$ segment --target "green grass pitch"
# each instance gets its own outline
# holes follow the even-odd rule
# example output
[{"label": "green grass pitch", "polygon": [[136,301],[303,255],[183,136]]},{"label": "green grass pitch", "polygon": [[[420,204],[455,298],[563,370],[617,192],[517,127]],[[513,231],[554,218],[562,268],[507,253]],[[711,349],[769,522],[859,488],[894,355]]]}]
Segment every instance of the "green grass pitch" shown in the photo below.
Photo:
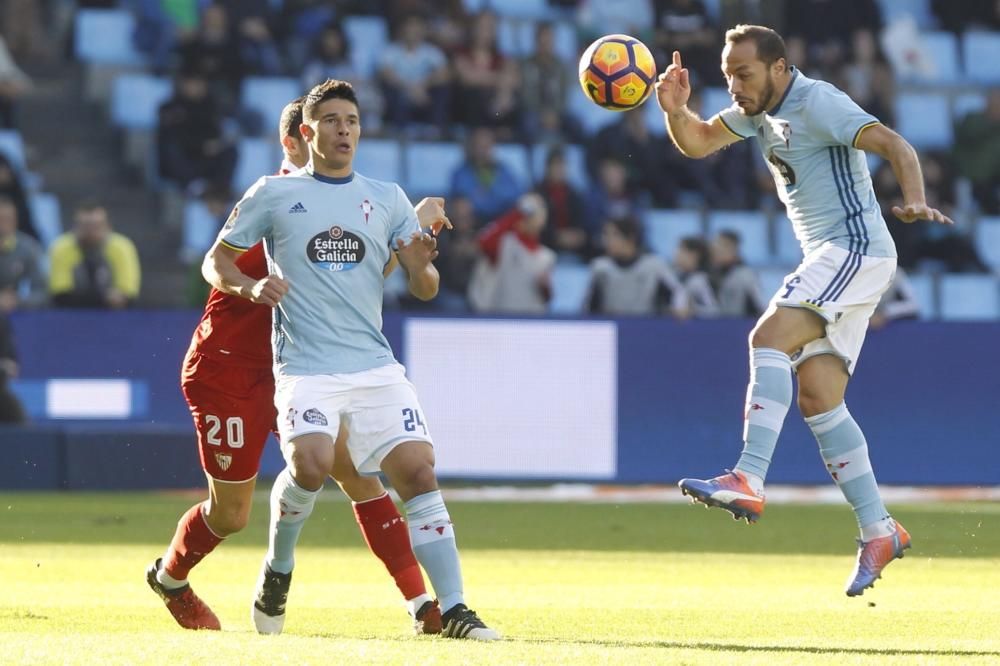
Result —
[{"label": "green grass pitch", "polygon": [[501,643],[483,644],[413,636],[392,581],[363,545],[346,502],[322,502],[317,508],[302,537],[283,636],[255,635],[248,616],[252,590],[266,543],[266,501],[258,500],[249,529],[227,541],[194,572],[191,582],[222,619],[224,632],[187,632],[179,629],[144,582],[144,566],[162,552],[181,513],[192,503],[193,495],[139,494],[0,494],[0,663],[7,664],[561,664],[827,664],[1000,663],[1000,503],[902,505],[891,508],[913,535],[914,549],[887,569],[884,578],[861,598],[847,599],[842,587],[853,563],[855,527],[847,506],[770,506],[762,522],[750,528],[723,513],[686,505],[450,503],[462,551],[468,603],[505,636]]}]

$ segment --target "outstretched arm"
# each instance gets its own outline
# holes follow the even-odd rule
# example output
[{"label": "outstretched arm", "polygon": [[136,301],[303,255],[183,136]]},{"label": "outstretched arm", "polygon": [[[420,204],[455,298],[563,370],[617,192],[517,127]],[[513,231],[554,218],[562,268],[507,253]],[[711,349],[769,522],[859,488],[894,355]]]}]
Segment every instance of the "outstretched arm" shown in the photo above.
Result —
[{"label": "outstretched arm", "polygon": [[674,50],[672,64],[658,77],[655,87],[658,103],[663,111],[667,130],[672,141],[682,154],[694,158],[703,158],[741,139],[724,127],[719,119],[708,123],[687,107],[691,92],[688,70],[682,66],[680,53]]},{"label": "outstretched arm", "polygon": [[917,153],[911,145],[897,133],[881,124],[875,124],[863,129],[855,141],[855,147],[861,150],[877,154],[889,162],[900,186],[903,196],[903,206],[893,206],[892,213],[903,222],[908,223],[923,219],[946,224],[953,224],[953,221],[938,210],[930,207],[926,204],[923,178]]}]

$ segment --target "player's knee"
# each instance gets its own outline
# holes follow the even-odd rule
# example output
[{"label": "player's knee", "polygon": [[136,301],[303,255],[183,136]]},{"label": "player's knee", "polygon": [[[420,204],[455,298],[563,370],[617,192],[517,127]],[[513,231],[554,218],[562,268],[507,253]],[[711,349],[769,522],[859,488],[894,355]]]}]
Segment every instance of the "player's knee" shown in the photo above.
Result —
[{"label": "player's knee", "polygon": [[832,410],[843,401],[843,397],[836,394],[832,391],[821,387],[817,387],[800,381],[797,402],[800,413],[805,417],[815,416]]},{"label": "player's knee", "polygon": [[333,450],[331,446],[328,450],[316,447],[297,447],[292,452],[289,463],[293,477],[298,485],[308,490],[318,490],[323,484],[334,463]]},{"label": "player's knee", "polygon": [[235,501],[224,504],[217,504],[209,503],[205,510],[205,518],[208,525],[217,536],[224,537],[234,534],[243,530],[248,524],[252,501],[246,501]]},{"label": "player's knee", "polygon": [[437,489],[437,480],[432,463],[424,462],[412,468],[407,478],[410,494],[414,496],[433,491]]}]

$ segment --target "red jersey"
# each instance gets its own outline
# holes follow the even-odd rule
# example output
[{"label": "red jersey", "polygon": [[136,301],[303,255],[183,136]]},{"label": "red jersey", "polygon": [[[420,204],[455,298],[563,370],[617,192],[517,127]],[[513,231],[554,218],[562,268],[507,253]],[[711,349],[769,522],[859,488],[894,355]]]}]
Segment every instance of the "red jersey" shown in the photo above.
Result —
[{"label": "red jersey", "polygon": [[[214,359],[245,367],[268,368],[272,362],[270,343],[270,332],[272,324],[272,308],[235,295],[230,295],[213,288],[210,293],[201,319],[192,337],[190,351]],[[237,258],[236,265],[244,274],[255,279],[262,279],[269,274],[262,242],[258,243]]]}]

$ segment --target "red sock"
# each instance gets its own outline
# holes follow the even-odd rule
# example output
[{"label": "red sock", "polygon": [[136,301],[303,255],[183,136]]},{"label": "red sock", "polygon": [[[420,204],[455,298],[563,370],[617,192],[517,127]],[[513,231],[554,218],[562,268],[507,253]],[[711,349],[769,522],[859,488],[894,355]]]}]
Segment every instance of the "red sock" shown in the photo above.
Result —
[{"label": "red sock", "polygon": [[190,508],[179,520],[175,534],[171,542],[163,561],[163,567],[167,574],[177,580],[186,580],[191,569],[195,566],[220,543],[223,539],[214,534],[208,526],[202,513],[202,502]]},{"label": "red sock", "polygon": [[385,565],[406,601],[427,593],[421,571],[411,548],[408,529],[395,504],[387,493],[378,498],[354,504],[354,512],[363,535],[371,550]]}]

